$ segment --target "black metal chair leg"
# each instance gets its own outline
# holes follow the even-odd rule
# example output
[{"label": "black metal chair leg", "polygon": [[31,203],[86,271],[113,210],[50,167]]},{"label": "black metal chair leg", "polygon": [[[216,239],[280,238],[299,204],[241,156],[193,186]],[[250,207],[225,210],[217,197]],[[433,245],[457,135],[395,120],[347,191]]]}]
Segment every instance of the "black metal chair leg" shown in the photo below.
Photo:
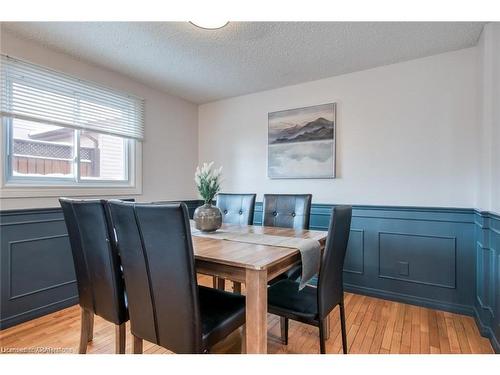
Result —
[{"label": "black metal chair leg", "polygon": [[325,326],[324,321],[322,318],[319,322],[319,328],[320,346],[320,353],[322,354],[326,354],[325,341]]},{"label": "black metal chair leg", "polygon": [[343,302],[339,304],[340,310],[341,330],[342,337],[343,353],[346,354],[347,354],[347,339],[346,334],[345,317],[345,313],[344,306]]},{"label": "black metal chair leg", "polygon": [[284,345],[287,345],[288,343],[288,333],[289,323],[289,319],[284,317],[280,317],[281,336],[281,340]]}]

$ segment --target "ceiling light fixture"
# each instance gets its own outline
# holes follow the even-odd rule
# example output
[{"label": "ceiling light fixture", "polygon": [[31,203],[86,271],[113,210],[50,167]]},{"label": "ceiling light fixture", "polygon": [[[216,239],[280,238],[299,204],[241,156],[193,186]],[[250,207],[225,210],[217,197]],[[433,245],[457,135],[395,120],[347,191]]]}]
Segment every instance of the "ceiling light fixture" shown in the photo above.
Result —
[{"label": "ceiling light fixture", "polygon": [[191,24],[199,28],[210,30],[213,30],[222,28],[226,26],[229,22],[230,21],[220,20],[198,20],[196,21],[189,21]]}]

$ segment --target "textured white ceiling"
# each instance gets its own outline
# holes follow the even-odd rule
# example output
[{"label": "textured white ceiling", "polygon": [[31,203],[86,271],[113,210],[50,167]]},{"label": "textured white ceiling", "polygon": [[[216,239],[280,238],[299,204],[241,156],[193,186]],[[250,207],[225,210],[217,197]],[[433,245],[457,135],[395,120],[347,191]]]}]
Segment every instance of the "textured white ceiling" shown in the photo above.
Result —
[{"label": "textured white ceiling", "polygon": [[128,75],[152,86],[197,103],[203,103],[220,99],[328,77],[468,47],[476,44],[485,23],[463,22],[410,23],[396,22],[233,22],[220,30],[204,30],[183,22],[140,23],[122,22],[16,22],[2,24],[3,29],[82,59]]}]

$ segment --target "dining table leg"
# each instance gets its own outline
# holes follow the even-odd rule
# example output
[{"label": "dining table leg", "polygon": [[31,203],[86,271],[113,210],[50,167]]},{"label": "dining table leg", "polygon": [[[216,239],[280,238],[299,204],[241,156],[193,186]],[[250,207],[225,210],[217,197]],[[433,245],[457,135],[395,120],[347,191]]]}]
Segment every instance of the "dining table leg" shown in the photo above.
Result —
[{"label": "dining table leg", "polygon": [[246,352],[249,354],[267,354],[267,270],[257,270],[247,269],[245,282],[246,290],[246,322],[245,326],[246,332]]}]

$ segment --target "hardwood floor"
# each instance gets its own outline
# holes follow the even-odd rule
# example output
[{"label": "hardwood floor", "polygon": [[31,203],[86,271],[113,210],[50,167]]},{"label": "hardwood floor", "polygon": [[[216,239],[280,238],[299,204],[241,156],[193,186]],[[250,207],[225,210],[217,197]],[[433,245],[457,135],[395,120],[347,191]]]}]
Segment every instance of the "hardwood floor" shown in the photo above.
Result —
[{"label": "hardwood floor", "polygon": [[[349,353],[377,353],[386,354],[409,353],[494,353],[489,340],[480,336],[477,326],[471,317],[354,294],[346,293],[346,321]],[[80,310],[78,306],[74,306],[5,330],[0,331],[0,353],[20,351],[37,352],[64,352],[77,353],[80,329]],[[296,322],[290,321],[288,346],[282,345],[279,340],[280,330],[278,316],[268,315],[268,353],[292,354],[309,353],[319,353],[318,328]],[[87,348],[87,353],[114,353],[115,343],[115,326],[96,316],[94,324],[94,338]],[[330,315],[330,337],[326,344],[327,353],[341,353],[342,349],[338,306]],[[235,352],[239,350],[240,336],[236,334],[214,352]],[[144,341],[144,353],[160,354],[169,352],[165,349]],[[127,332],[126,353],[132,353],[132,338],[127,322]],[[201,276],[200,284],[211,286],[212,278]],[[226,282],[228,289],[233,283]]]}]

